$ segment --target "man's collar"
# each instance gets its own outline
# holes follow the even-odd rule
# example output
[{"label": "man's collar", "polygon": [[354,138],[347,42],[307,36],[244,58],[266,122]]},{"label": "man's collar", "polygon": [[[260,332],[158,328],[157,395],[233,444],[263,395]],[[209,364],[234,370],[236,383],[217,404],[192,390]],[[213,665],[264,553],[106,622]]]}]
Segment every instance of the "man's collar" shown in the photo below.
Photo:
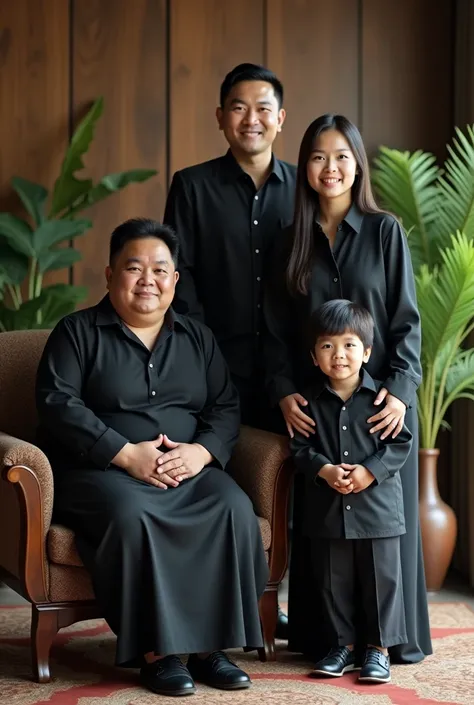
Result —
[{"label": "man's collar", "polygon": [[[108,294],[96,305],[96,326],[104,326],[117,325],[121,328],[124,324],[122,320],[114,308],[111,302]],[[188,330],[189,328],[185,317],[178,314],[170,307],[165,314],[165,323],[170,330],[174,330],[176,324]]]},{"label": "man's collar", "polygon": [[[231,149],[228,149],[222,160],[223,169],[223,173],[222,175],[225,181],[231,182],[240,178],[244,175],[248,175],[246,173],[239,164],[232,153]],[[283,170],[280,161],[272,154],[271,171],[269,177],[274,175],[277,178],[282,182],[285,180]]]},{"label": "man's collar", "polygon": [[[355,391],[358,391],[363,388],[376,392],[378,391],[377,387],[373,379],[366,369],[362,367],[361,372],[361,378],[360,383]],[[321,395],[323,391],[327,390],[334,394],[334,390],[332,390],[328,379],[325,375],[321,374],[315,385],[313,392],[314,397],[317,398]]]}]

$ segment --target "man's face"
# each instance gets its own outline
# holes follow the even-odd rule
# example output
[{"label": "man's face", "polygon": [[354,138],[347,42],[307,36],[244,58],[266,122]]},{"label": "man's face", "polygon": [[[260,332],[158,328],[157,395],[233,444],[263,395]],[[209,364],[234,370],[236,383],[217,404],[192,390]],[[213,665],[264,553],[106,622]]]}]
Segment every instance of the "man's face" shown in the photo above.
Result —
[{"label": "man's face", "polygon": [[235,156],[244,155],[258,155],[270,149],[285,119],[285,111],[280,108],[272,85],[264,81],[241,81],[234,86],[227,97],[224,106],[217,108],[216,114],[220,130],[222,130]]},{"label": "man's face", "polygon": [[172,302],[179,275],[175,268],[170,251],[167,246],[162,240],[155,238],[141,238],[126,243],[111,265],[106,268],[107,286],[112,304],[121,318],[133,325],[133,321],[153,324],[161,319]]}]

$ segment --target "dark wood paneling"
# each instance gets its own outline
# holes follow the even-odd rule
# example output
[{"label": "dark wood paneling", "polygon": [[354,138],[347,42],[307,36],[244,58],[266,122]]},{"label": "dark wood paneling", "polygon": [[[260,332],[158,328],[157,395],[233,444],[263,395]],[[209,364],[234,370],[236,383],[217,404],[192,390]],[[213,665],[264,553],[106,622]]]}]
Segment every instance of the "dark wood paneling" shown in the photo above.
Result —
[{"label": "dark wood paneling", "polygon": [[463,130],[466,124],[474,124],[474,0],[457,0],[455,35],[455,89],[454,112],[454,123]]},{"label": "dark wood paneling", "polygon": [[362,126],[364,137],[370,153],[375,153],[379,145],[384,144],[393,148],[413,150],[420,148],[433,152],[440,157],[444,157],[446,144],[452,132],[453,106],[453,3],[449,0],[440,0],[435,3],[431,0],[363,0],[363,18],[362,64],[363,86]]},{"label": "dark wood paneling", "polygon": [[[69,40],[68,32],[69,4],[63,0],[23,0],[19,2],[0,2],[0,86],[1,134],[0,155],[0,211],[13,211],[20,215],[25,215],[21,205],[10,186],[11,177],[17,175],[38,182],[51,189],[58,174],[68,138],[68,95],[69,87],[68,64]],[[67,281],[68,275],[67,269],[54,273],[54,281]]]},{"label": "dark wood paneling", "polygon": [[86,212],[93,219],[94,228],[81,239],[80,246],[85,259],[75,267],[74,281],[89,287],[89,304],[96,302],[104,293],[104,268],[107,262],[109,236],[114,227],[126,219],[135,216],[161,217],[166,193],[167,170],[166,157],[167,124],[166,95],[166,61],[167,49],[165,0],[74,0],[73,51],[73,98],[75,119],[83,115],[86,108],[100,95],[104,96],[105,108],[86,162],[88,172],[97,179],[108,173],[137,168],[157,168],[159,175],[144,183],[130,186]]},{"label": "dark wood paneling", "polygon": [[279,156],[291,162],[296,162],[300,143],[305,130],[316,117],[327,112],[342,113],[356,122],[358,117],[359,72],[358,67],[358,0],[267,0],[266,26],[267,64],[284,83],[287,118],[281,135],[276,143],[276,151]]},{"label": "dark wood paneling", "polygon": [[218,129],[214,110],[219,102],[219,87],[226,73],[241,62],[263,63],[264,0],[241,0],[237,2],[224,2],[220,0],[172,0],[171,5],[171,28],[170,35],[171,51],[170,68],[170,168],[172,173],[176,170],[217,156],[226,150],[227,144]]}]

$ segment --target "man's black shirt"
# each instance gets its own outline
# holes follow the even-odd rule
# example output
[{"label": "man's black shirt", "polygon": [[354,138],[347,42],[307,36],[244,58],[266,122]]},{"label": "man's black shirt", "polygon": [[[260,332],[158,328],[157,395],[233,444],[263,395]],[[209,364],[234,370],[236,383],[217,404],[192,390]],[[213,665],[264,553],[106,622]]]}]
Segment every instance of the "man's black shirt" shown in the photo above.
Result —
[{"label": "man's black shirt", "polygon": [[83,468],[94,468],[105,470],[127,442],[136,443],[156,439],[161,432],[174,441],[189,443],[196,442],[205,447],[222,468],[226,465],[238,436],[240,419],[237,393],[230,379],[229,371],[210,330],[200,323],[174,313],[169,309],[154,348],[150,351],[121,320],[106,295],[98,305],[69,315],[60,321],[49,337],[39,367],[37,378],[36,397],[39,420],[38,444],[48,456],[55,471]]},{"label": "man's black shirt", "polygon": [[264,185],[257,191],[252,178],[242,170],[230,151],[226,155],[175,173],[168,197],[163,221],[175,229],[181,244],[179,268],[180,275],[174,305],[175,309],[203,321],[212,329],[233,374],[242,378],[249,378],[262,367],[260,352],[262,325],[262,295],[269,251],[280,231],[292,222],[293,217],[296,170],[294,166],[273,157],[272,170]]}]

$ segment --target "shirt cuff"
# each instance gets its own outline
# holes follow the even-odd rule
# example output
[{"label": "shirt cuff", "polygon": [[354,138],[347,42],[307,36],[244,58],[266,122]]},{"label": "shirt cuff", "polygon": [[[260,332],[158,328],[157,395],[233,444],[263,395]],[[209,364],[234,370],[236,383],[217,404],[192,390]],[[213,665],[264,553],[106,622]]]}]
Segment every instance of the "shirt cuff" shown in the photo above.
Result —
[{"label": "shirt cuff", "polygon": [[401,400],[407,407],[407,408],[411,406],[415,398],[417,390],[417,384],[408,376],[399,372],[396,372],[386,379],[384,386],[388,389],[389,393]]},{"label": "shirt cuff", "polygon": [[269,385],[269,396],[272,406],[277,406],[281,399],[285,397],[298,392],[294,384],[290,379],[283,377],[276,377]]},{"label": "shirt cuff", "polygon": [[212,455],[215,460],[220,466],[223,470],[230,458],[230,454],[227,450],[224,445],[214,433],[210,432],[204,432],[197,435],[193,440],[193,442],[201,445]]},{"label": "shirt cuff", "polygon": [[129,441],[113,429],[109,427],[96,442],[85,456],[90,458],[95,465],[104,470],[110,465],[113,459],[119,452]]},{"label": "shirt cuff", "polygon": [[381,460],[375,455],[370,457],[360,464],[367,468],[375,478],[377,484],[380,484],[391,476],[387,468]]}]

